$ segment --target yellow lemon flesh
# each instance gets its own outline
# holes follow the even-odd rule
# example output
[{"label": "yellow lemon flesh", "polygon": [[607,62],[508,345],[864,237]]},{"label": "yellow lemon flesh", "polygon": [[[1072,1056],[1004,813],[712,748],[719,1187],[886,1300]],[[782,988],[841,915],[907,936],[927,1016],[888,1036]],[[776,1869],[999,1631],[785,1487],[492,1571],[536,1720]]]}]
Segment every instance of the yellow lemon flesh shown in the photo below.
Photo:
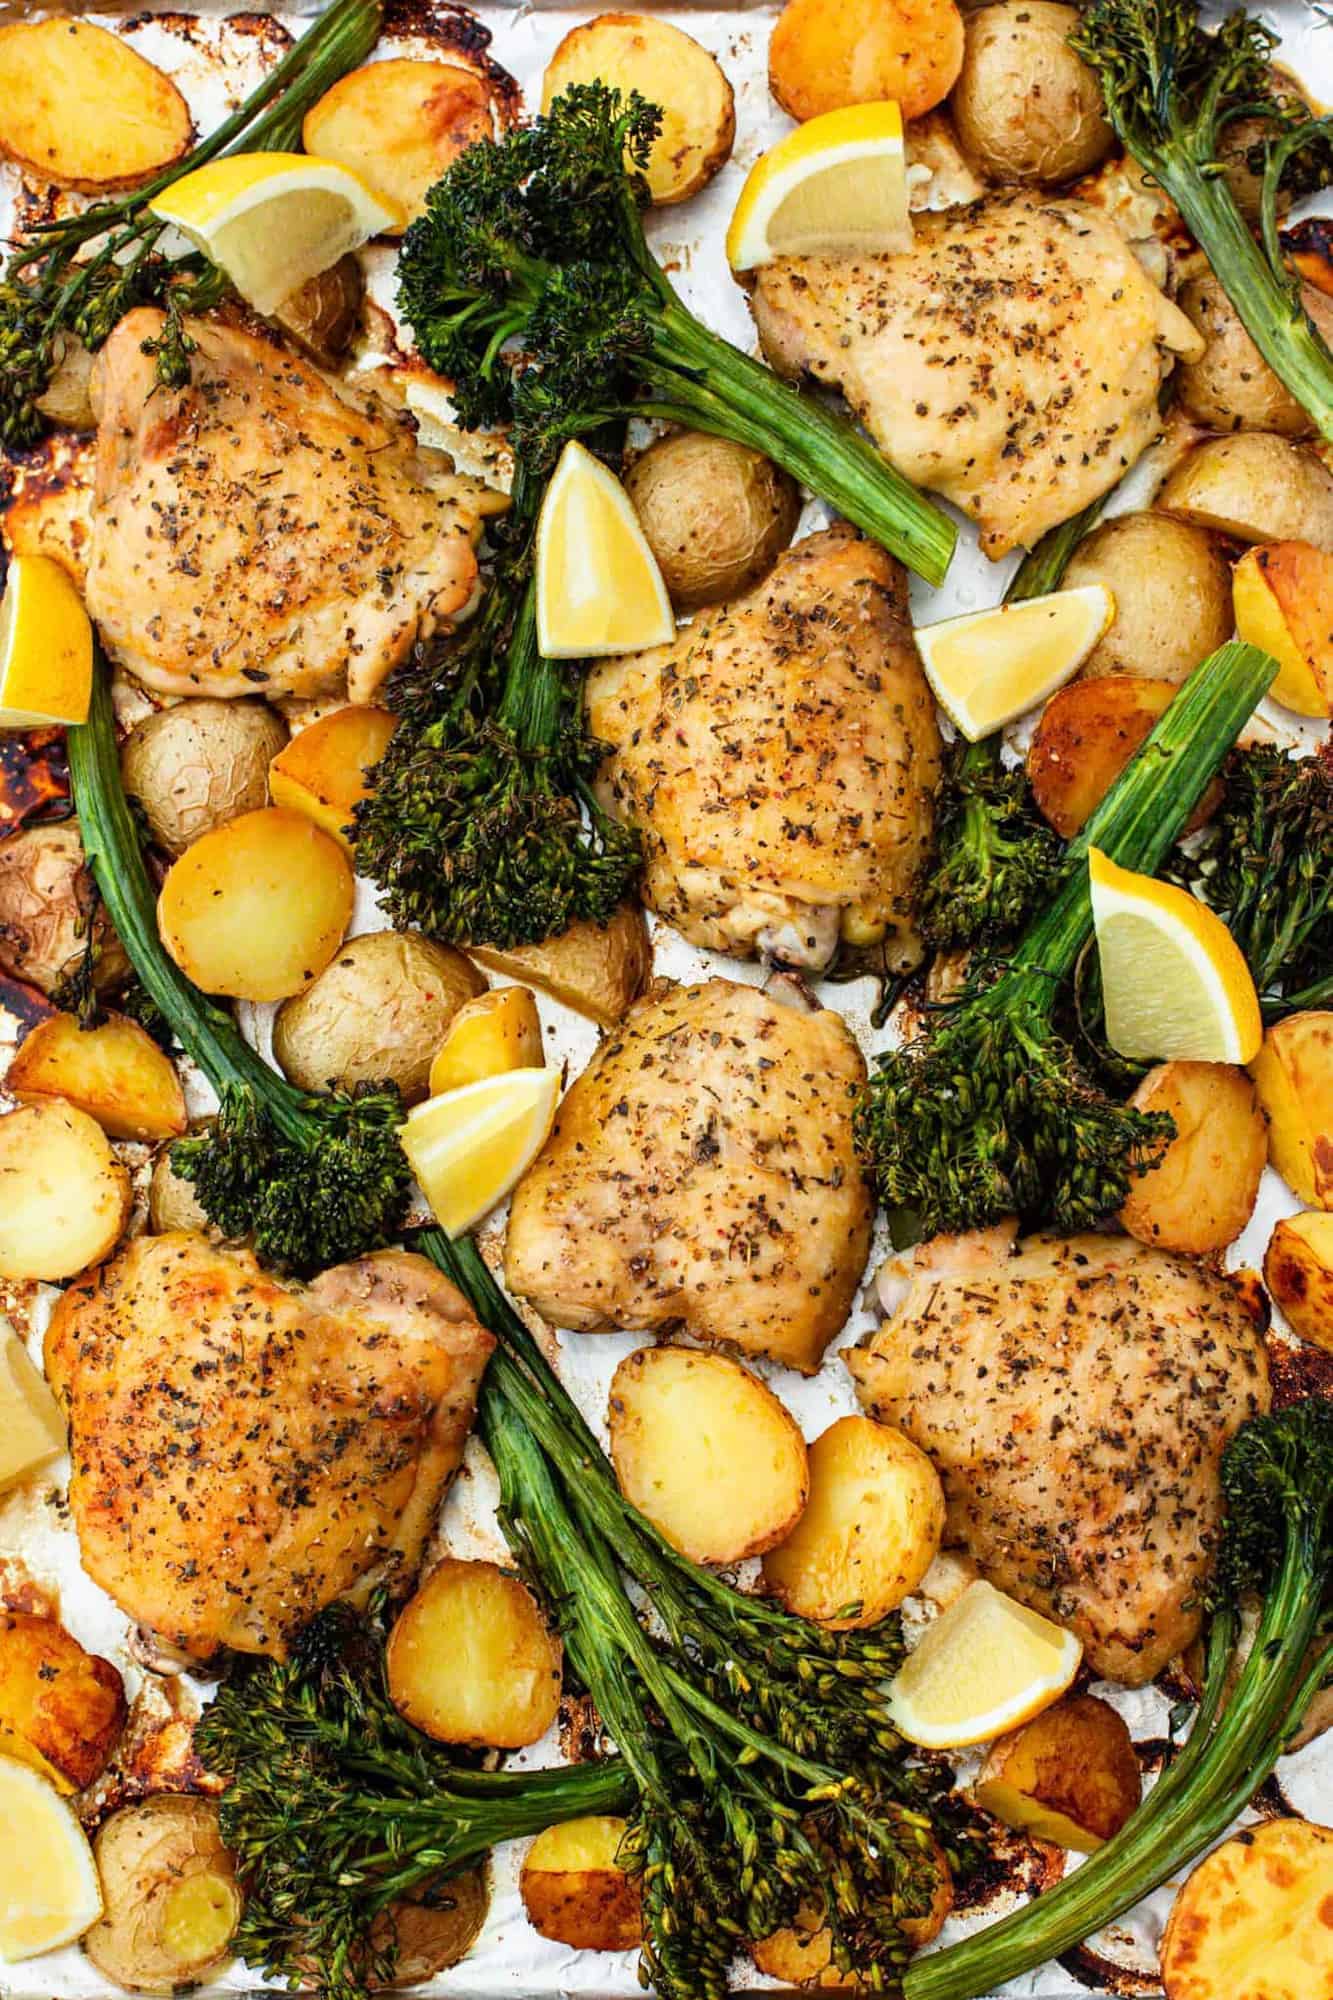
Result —
[{"label": "yellow lemon flesh", "polygon": [[1221,919],[1190,892],[1122,868],[1094,848],[1089,853],[1091,904],[1099,953],[1107,1038],[1116,1053],[1137,1060],[1183,1060],[1247,1064],[1258,1054],[1264,1036],[1256,988],[1245,958]]},{"label": "yellow lemon flesh", "polygon": [[86,722],[91,691],[93,644],[91,623],[74,584],[61,566],[43,555],[19,555],[12,560],[0,609],[0,729]]},{"label": "yellow lemon flesh", "polygon": [[912,241],[902,120],[898,103],[884,100],[845,108],[810,119],[764,154],[750,171],[732,217],[725,242],[732,270],[748,271],[782,256],[881,254],[909,249]]},{"label": "yellow lemon flesh", "polygon": [[917,645],[928,680],[939,704],[968,741],[980,740],[1042,702],[1069,680],[1091,653],[1115,618],[1115,600],[1106,586],[1095,583],[966,614],[916,629]]},{"label": "yellow lemon flesh", "polygon": [[674,616],[662,576],[627,493],[615,476],[579,443],[571,440],[564,448],[542,503],[536,538],[537,647],[548,658],[605,656],[642,650],[669,642],[675,632]]},{"label": "yellow lemon flesh", "polygon": [[7,1963],[30,1958],[72,1942],[93,1926],[103,1911],[100,1884],[91,1848],[74,1812],[45,1779],[22,1763],[0,1756],[0,1955]]},{"label": "yellow lemon flesh", "polygon": [[906,1739],[924,1748],[951,1748],[985,1741],[1026,1721],[1056,1700],[1071,1685],[1081,1662],[1082,1645],[1073,1634],[982,1581],[974,1583],[931,1624],[890,1685],[889,1706],[892,1721]]},{"label": "yellow lemon flesh", "polygon": [[430,1099],[413,1110],[399,1132],[405,1154],[439,1224],[452,1239],[468,1231],[508,1194],[538,1153],[552,1126],[562,1078],[558,1069],[526,1068],[511,1070]]},{"label": "yellow lemon flesh", "polygon": [[154,214],[177,228],[224,272],[239,293],[261,314],[271,313],[299,287],[380,232],[403,227],[406,217],[399,205],[381,196],[350,170],[333,162],[296,153],[236,154],[210,162],[163,191],[149,206]]},{"label": "yellow lemon flesh", "polygon": [[65,1426],[53,1393],[9,1324],[0,1318],[0,1491],[59,1456],[65,1448]]}]

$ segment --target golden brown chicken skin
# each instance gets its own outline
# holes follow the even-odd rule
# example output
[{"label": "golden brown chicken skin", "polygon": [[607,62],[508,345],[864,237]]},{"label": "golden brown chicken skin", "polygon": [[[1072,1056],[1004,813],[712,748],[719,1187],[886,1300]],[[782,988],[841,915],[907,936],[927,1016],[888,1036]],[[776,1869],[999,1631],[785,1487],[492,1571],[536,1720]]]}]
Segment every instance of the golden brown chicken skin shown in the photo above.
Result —
[{"label": "golden brown chicken skin", "polygon": [[1147,1683],[1193,1640],[1201,1624],[1200,1586],[1208,1574],[1222,1516],[1219,1464],[1222,1447],[1244,1421],[1270,1407],[1263,1338],[1235,1288],[1205,1265],[1119,1237],[1014,1238],[1003,1230],[927,1243],[907,1260],[890,1321],[847,1356],[861,1403],[872,1416],[902,1428],[936,1463],[948,1501],[946,1540],[966,1548],[992,1583],[1076,1631],[1093,1671],[1133,1687]]},{"label": "golden brown chicken skin", "polygon": [[513,1195],[504,1273],[509,1288],[557,1325],[588,1332],[679,1326],[700,1340],[725,1343],[811,1373],[846,1317],[870,1247],[871,1206],[851,1141],[851,1102],[865,1074],[864,1061],[843,1021],[832,1011],[801,1012],[752,987],[716,979],[688,989],[661,985],[636,1003],[565,1096],[546,1146]]},{"label": "golden brown chicken skin", "polygon": [[276,1280],[247,1251],[216,1247],[199,1235],[175,1233],[138,1239],[113,1261],[70,1287],[57,1306],[46,1337],[46,1369],[70,1423],[71,1503],[84,1568],[132,1618],[198,1660],[224,1649],[280,1655],[290,1634],[321,1608],[396,1568],[415,1569],[472,1424],[479,1381],[494,1344],[457,1291],[424,1258],[389,1250],[334,1267],[307,1286]]}]

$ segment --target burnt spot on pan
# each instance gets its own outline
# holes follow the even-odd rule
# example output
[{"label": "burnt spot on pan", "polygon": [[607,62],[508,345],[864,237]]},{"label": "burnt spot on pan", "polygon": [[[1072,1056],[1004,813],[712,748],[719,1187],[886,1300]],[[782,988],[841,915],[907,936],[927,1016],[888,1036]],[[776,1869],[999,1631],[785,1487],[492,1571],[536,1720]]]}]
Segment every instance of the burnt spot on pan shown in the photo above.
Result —
[{"label": "burnt spot on pan", "polygon": [[68,766],[63,729],[48,727],[21,731],[7,731],[0,735],[0,841],[26,824],[38,824],[68,818],[72,812]]},{"label": "burnt spot on pan", "polygon": [[[1058,1959],[1058,1963],[1075,1980],[1095,1993],[1115,1996],[1115,2000],[1135,2000],[1135,1996],[1161,1995],[1162,1987],[1155,1954],[1146,1945],[1118,1927],[1112,1926],[1100,1936],[1099,1948],[1090,1944],[1080,1945]],[[1121,1945],[1132,1962],[1109,1954]]]},{"label": "burnt spot on pan", "polygon": [[1061,1849],[1008,1828],[983,1812],[975,1813],[975,1827],[981,1854],[974,1869],[955,1882],[955,1914],[984,1912],[999,1904],[1009,1906],[1054,1888],[1065,1876],[1065,1855]]},{"label": "burnt spot on pan", "polygon": [[427,44],[438,55],[463,63],[485,79],[492,96],[498,128],[503,132],[519,122],[523,111],[522,93],[516,80],[491,56],[492,33],[474,12],[451,0],[387,0],[383,34],[386,39],[399,39]]},{"label": "burnt spot on pan", "polygon": [[607,1746],[603,1723],[591,1698],[586,1693],[578,1696],[566,1694],[562,1697],[558,1718],[558,1732],[562,1755],[571,1764],[594,1762],[606,1754]]}]

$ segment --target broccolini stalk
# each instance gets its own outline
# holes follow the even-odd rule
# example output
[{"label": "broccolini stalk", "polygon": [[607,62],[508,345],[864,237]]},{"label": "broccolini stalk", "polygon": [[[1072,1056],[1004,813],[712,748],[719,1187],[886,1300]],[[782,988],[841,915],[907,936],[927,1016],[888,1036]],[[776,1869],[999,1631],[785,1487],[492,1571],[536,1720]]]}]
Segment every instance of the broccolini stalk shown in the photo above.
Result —
[{"label": "broccolini stalk", "polygon": [[661,115],[640,98],[590,83],[569,88],[543,116],[492,146],[468,148],[431,190],[426,213],[407,231],[400,263],[400,302],[425,359],[451,380],[462,423],[472,426],[512,421],[515,449],[537,473],[546,471],[571,414],[580,425],[643,414],[733,439],[764,452],[934,585],[943,580],[957,535],[946,514],[921,497],[856,429],[702,326],[682,303],[645,242],[640,212],[648,196],[642,170]]},{"label": "broccolini stalk", "polygon": [[110,919],[149,998],[220,1096],[217,1124],[205,1134],[175,1143],[172,1165],[193,1184],[204,1210],[227,1237],[252,1236],[260,1256],[303,1273],[315,1271],[392,1239],[407,1211],[411,1179],[396,1133],[404,1113],[396,1086],[385,1083],[348,1095],[315,1096],[298,1089],[276,1074],[242,1038],[228,1012],[202,996],[176,966],[159,942],[154,897],[143,863],[138,834],[123,791],[106,664],[96,663],[88,722],[68,730],[69,773],[87,861]]},{"label": "broccolini stalk", "polygon": [[[1127,149],[1169,195],[1264,358],[1327,439],[1333,439],[1333,355],[1301,306],[1299,282],[1287,271],[1278,237],[1275,202],[1282,182],[1293,182],[1302,191],[1326,184],[1333,172],[1333,120],[1311,118],[1278,98],[1270,66],[1278,37],[1254,17],[1235,10],[1213,34],[1202,29],[1197,0],[1094,0],[1069,38],[1070,44],[1095,71],[1101,83],[1107,119]],[[1244,117],[1267,123],[1261,242],[1255,242],[1219,166],[1219,152],[1228,127]]]},{"label": "broccolini stalk", "polygon": [[188,376],[189,343],[180,315],[204,309],[226,293],[226,280],[200,255],[169,259],[156,248],[165,226],[147,208],[152,199],[184,176],[226,152],[298,148],[303,114],[335,80],[364,60],[380,33],[384,0],[335,0],[225,122],[186,156],[128,194],[35,227],[11,253],[0,277],[0,442],[15,448],[30,445],[41,436],[45,424],[37,405],[58,363],[62,336],[71,335],[95,350],[129,309],[147,303],[166,305],[169,317],[156,353],[158,374],[164,385],[179,386]]},{"label": "broccolini stalk", "polygon": [[1170,1121],[1113,1101],[1089,1082],[1053,1023],[1056,1002],[1093,927],[1085,857],[1093,845],[1129,869],[1152,873],[1161,865],[1214,772],[1278,670],[1270,655],[1234,642],[1219,649],[1195,671],[1078,836],[1066,847],[1061,886],[989,984],[977,984],[925,1034],[881,1057],[856,1109],[856,1135],[860,1153],[887,1207],[913,1211],[924,1235],[975,1228],[1009,1214],[1071,1230],[1087,1227],[1122,1206],[1133,1175],[1147,1169],[1170,1132]]}]

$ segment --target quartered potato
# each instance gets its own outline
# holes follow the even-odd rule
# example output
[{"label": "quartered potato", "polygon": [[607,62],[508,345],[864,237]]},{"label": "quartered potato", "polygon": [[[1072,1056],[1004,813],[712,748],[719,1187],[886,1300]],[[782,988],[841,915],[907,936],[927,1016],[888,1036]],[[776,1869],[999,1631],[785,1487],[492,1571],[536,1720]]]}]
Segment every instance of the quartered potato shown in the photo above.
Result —
[{"label": "quartered potato", "polygon": [[1274,654],[1281,669],[1270,691],[1274,700],[1302,715],[1316,717],[1333,716],[1333,562],[1333,553],[1299,541],[1250,547],[1237,563],[1233,576],[1233,598],[1237,636]]},{"label": "quartered potato", "polygon": [[1314,452],[1280,435],[1254,431],[1209,440],[1198,446],[1168,478],[1156,501],[1160,510],[1248,543],[1303,541],[1323,550],[1333,550],[1333,477]]},{"label": "quartered potato", "polygon": [[546,69],[541,106],[548,113],[555,98],[572,85],[600,81],[626,95],[634,91],[662,111],[662,126],[649,154],[646,176],[654,205],[679,203],[704,188],[730,156],[735,130],[733,89],[713,56],[693,37],[666,21],[647,14],[607,13],[574,27],[561,41]]},{"label": "quartered potato", "polygon": [[390,1696],[405,1718],[437,1741],[515,1749],[537,1741],[555,1721],[561,1695],[562,1645],[522,1580],[489,1562],[444,1559],[430,1573],[398,1617],[388,1643],[386,1666]]},{"label": "quartered potato", "polygon": [[1089,1853],[1117,1833],[1141,1801],[1141,1773],[1128,1727],[1114,1708],[1096,1696],[1067,1695],[1020,1728],[996,1740],[970,1793],[977,1804],[1007,1825],[1076,1852]]},{"label": "quartered potato", "polygon": [[84,1937],[84,1948],[97,1970],[126,1991],[167,1995],[202,1978],[226,1959],[243,1907],[233,1859],[221,1840],[216,1806],[210,1799],[172,1794],[159,1794],[115,1812],[100,1828],[93,1846],[104,1898],[103,1916]]},{"label": "quartered potato", "polygon": [[1241,1234],[1253,1211],[1268,1150],[1268,1131],[1254,1083],[1243,1068],[1219,1063],[1172,1061],[1154,1067],[1135,1090],[1131,1103],[1146,1113],[1167,1112],[1177,1129],[1155,1165],[1134,1180],[1118,1218],[1122,1227],[1137,1240],[1163,1249],[1197,1255],[1225,1248]]},{"label": "quartered potato", "polygon": [[429,1094],[438,1095],[513,1069],[544,1066],[540,1018],[531,992],[525,986],[511,986],[484,992],[466,1001],[451,1020],[429,1070]]},{"label": "quartered potato", "polygon": [[23,1103],[63,1099],[93,1117],[111,1138],[149,1142],[180,1137],[188,1126],[182,1085],[170,1060],[139,1024],[114,1013],[92,1028],[83,1028],[73,1014],[59,1013],[39,1023],[20,1045],[5,1076],[6,1088]]},{"label": "quartered potato", "polygon": [[1278,1221],[1271,1236],[1264,1262],[1264,1278],[1273,1299],[1295,1335],[1333,1353],[1333,1212],[1310,1210]]},{"label": "quartered potato", "polygon": [[114,1156],[104,1131],[86,1112],[56,1099],[28,1105],[0,1117],[0,1277],[59,1283],[107,1257],[130,1219],[132,1186],[126,1169]]},{"label": "quartered potato", "polygon": [[269,771],[270,794],[274,805],[303,813],[348,849],[354,806],[368,793],[367,772],[382,758],[396,726],[396,718],[386,710],[352,704],[331,713],[298,732],[273,759]]},{"label": "quartered potato", "polygon": [[520,1889],[527,1917],[538,1934],[578,1950],[631,1950],[641,1943],[640,1878],[621,1867],[618,1857],[627,1829],[627,1821],[615,1816],[593,1815],[551,1826],[536,1837],[522,1865]]},{"label": "quartered potato", "polygon": [[1212,1851],[1195,1869],[1176,1898],[1160,1944],[1160,1971],[1167,2000],[1314,2000],[1333,1991],[1333,1904],[1333,1829],[1288,1817],[1245,1829]]},{"label": "quartered potato", "polygon": [[615,1025],[646,986],[652,964],[652,948],[642,907],[636,903],[622,904],[605,927],[588,920],[573,923],[565,932],[535,943],[512,948],[470,947],[470,956],[480,965],[531,985],[607,1028]]},{"label": "quartered potato", "polygon": [[44,181],[93,193],[132,187],[179,159],[189,148],[194,133],[188,105],[171,79],[137,53],[121,37],[91,23],[55,16],[37,22],[18,22],[0,28],[0,153]]},{"label": "quartered potato", "polygon": [[1267,1030],[1262,1048],[1250,1067],[1269,1126],[1269,1160],[1293,1192],[1306,1204],[1324,1210],[1333,1209],[1333,1011],[1313,1010],[1290,1015]]},{"label": "quartered potato", "polygon": [[370,63],[339,78],[304,116],[302,141],[308,154],[333,160],[356,173],[378,193],[401,206],[409,223],[424,211],[426,193],[464,149],[494,137],[492,98],[485,76],[462,64],[400,58]]},{"label": "quartered potato", "polygon": [[59,1622],[49,1617],[0,1608],[0,1754],[33,1766],[65,1795],[85,1788],[98,1777],[110,1758],[126,1722],[128,1710],[120,1675],[110,1661],[89,1653]]}]

